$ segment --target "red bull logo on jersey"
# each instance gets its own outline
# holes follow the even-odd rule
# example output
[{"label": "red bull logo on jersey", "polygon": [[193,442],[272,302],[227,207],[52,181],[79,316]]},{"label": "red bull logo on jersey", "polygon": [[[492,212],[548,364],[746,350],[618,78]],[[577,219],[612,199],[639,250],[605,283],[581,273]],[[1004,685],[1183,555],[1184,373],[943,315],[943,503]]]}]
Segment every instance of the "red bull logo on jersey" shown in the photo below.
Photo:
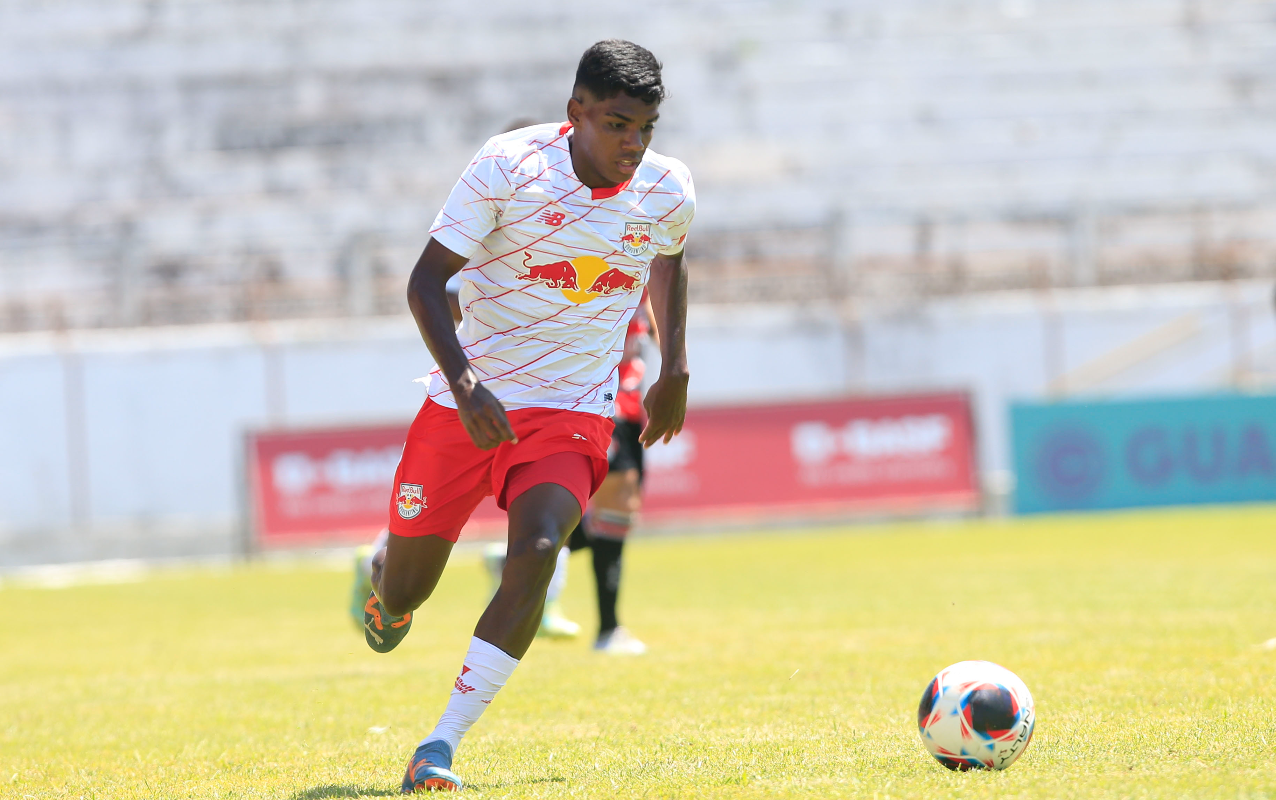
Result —
[{"label": "red bull logo on jersey", "polygon": [[423,509],[427,508],[423,491],[423,485],[400,483],[399,492],[396,503],[398,513],[402,519],[412,519],[418,516]]},{"label": "red bull logo on jersey", "polygon": [[637,278],[618,269],[610,268],[591,283],[589,291],[601,295],[632,291],[637,286]]},{"label": "red bull logo on jersey", "polygon": [[625,252],[631,256],[639,256],[647,250],[651,242],[650,223],[625,223],[625,229],[620,241]]},{"label": "red bull logo on jersey", "polygon": [[585,303],[598,297],[631,292],[639,288],[639,277],[612,266],[603,259],[595,256],[580,256],[572,259],[541,264],[532,264],[534,256],[526,252],[523,265],[527,272],[516,277],[521,280],[541,283],[550,288],[559,289],[568,301],[578,304]]},{"label": "red bull logo on jersey", "polygon": [[543,282],[551,288],[578,290],[577,273],[572,261],[559,261],[546,264],[532,265],[528,263],[532,258],[531,253],[525,253],[524,266],[529,270],[527,274],[517,276],[521,280]]}]

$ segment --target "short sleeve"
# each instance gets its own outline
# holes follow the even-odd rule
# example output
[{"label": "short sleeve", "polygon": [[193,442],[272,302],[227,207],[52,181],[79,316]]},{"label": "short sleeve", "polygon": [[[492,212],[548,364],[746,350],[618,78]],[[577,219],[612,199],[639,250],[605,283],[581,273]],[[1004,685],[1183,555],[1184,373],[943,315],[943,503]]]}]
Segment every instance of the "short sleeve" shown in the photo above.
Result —
[{"label": "short sleeve", "polygon": [[656,249],[660,255],[676,255],[684,249],[686,238],[695,213],[695,192],[689,173],[682,178],[685,182],[683,202],[669,214],[664,223],[669,236],[669,245]]},{"label": "short sleeve", "polygon": [[454,253],[467,258],[475,253],[483,240],[497,225],[502,211],[512,195],[512,189],[505,167],[503,154],[493,141],[489,141],[464,171],[430,229],[430,235]]}]

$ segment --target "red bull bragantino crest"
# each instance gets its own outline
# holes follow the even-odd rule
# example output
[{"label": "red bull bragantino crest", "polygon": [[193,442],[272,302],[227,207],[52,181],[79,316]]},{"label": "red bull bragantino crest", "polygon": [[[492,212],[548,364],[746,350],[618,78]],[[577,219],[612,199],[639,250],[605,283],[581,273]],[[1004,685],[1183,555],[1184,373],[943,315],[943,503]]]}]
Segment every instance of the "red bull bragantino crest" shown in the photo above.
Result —
[{"label": "red bull bragantino crest", "polygon": [[564,297],[572,303],[581,304],[598,297],[631,292],[638,288],[638,277],[608,264],[604,259],[594,256],[579,256],[571,259],[540,264],[531,263],[535,257],[526,251],[523,265],[527,272],[517,276],[520,280],[542,283],[549,288],[561,290]]},{"label": "red bull bragantino crest", "polygon": [[412,519],[419,515],[423,509],[427,507],[422,485],[405,483],[400,483],[399,492],[396,503],[399,515],[404,519]]},{"label": "red bull bragantino crest", "polygon": [[646,251],[651,241],[650,231],[651,223],[630,223],[626,222],[624,233],[619,239],[625,252],[631,256],[638,256]]}]

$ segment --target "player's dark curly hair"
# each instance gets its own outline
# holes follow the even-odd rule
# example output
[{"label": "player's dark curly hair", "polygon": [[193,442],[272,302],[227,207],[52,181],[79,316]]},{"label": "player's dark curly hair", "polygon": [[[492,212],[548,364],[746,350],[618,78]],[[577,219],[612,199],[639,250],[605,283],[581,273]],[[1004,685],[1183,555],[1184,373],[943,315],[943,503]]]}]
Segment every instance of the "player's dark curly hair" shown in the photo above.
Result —
[{"label": "player's dark curly hair", "polygon": [[662,66],[650,51],[632,42],[618,39],[607,39],[596,43],[586,50],[579,63],[574,86],[585,88],[598,99],[608,99],[622,92],[650,104],[665,100],[666,94],[661,75]]}]

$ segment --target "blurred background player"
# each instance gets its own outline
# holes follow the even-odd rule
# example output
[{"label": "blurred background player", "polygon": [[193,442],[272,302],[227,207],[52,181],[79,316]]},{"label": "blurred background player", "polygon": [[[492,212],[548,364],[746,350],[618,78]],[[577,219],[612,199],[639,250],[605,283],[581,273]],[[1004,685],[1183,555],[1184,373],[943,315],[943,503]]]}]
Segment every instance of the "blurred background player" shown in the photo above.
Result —
[{"label": "blurred background player", "polygon": [[641,492],[644,469],[644,450],[640,437],[645,417],[640,388],[646,371],[641,350],[649,335],[659,343],[649,299],[645,295],[627,329],[624,354],[619,365],[619,383],[612,441],[609,450],[609,472],[601,487],[591,500],[590,508],[569,537],[568,549],[573,552],[587,547],[591,549],[597,596],[599,630],[594,649],[614,655],[641,655],[647,647],[618,622],[617,608],[624,542],[642,505]]},{"label": "blurred background player", "polygon": [[[641,508],[644,449],[639,438],[645,418],[641,390],[646,368],[641,356],[644,343],[650,336],[658,343],[649,300],[646,293],[628,326],[622,359],[619,365],[619,388],[616,399],[615,426],[609,451],[609,472],[601,487],[591,500],[590,508],[570,536],[567,546],[559,554],[556,570],[547,593],[546,609],[538,635],[555,638],[571,638],[579,634],[580,626],[563,615],[559,598],[566,585],[569,552],[591,548],[600,626],[594,649],[613,655],[640,655],[646,652],[646,645],[618,622],[617,609],[624,542]],[[485,551],[484,562],[495,588],[499,583],[504,564],[505,551],[504,544],[492,543]]]}]

